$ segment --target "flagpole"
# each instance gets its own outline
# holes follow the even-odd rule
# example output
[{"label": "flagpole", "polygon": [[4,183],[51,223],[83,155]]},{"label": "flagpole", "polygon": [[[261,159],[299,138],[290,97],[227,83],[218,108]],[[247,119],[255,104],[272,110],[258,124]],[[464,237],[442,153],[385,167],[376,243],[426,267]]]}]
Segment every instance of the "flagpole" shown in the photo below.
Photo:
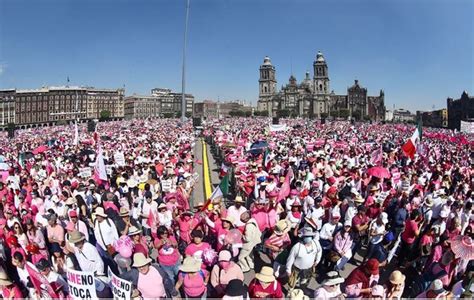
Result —
[{"label": "flagpole", "polygon": [[186,117],[186,105],[185,90],[185,86],[186,82],[185,81],[186,59],[186,52],[187,38],[188,24],[189,12],[190,0],[186,0],[186,12],[185,21],[184,40],[183,51],[182,72],[182,86],[181,113],[181,122],[185,123]]}]

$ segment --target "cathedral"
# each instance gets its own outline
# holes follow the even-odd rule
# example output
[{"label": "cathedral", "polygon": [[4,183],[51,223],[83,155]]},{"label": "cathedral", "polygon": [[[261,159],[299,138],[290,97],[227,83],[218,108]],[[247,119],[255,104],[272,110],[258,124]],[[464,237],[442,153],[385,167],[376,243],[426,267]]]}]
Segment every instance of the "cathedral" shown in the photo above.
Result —
[{"label": "cathedral", "polygon": [[296,78],[291,75],[287,84],[277,91],[276,70],[268,56],[264,58],[264,62],[260,67],[258,111],[267,111],[269,116],[280,116],[284,112],[293,116],[316,118],[324,118],[329,116],[336,117],[351,117],[357,120],[369,120],[380,121],[384,120],[385,111],[384,98],[384,93],[381,89],[379,96],[368,96],[367,89],[362,87],[357,80],[347,90],[347,95],[336,95],[334,91],[330,91],[330,82],[328,72],[328,66],[322,53],[318,52],[313,65],[314,76],[311,80],[309,72],[307,72],[303,81],[298,84]]}]

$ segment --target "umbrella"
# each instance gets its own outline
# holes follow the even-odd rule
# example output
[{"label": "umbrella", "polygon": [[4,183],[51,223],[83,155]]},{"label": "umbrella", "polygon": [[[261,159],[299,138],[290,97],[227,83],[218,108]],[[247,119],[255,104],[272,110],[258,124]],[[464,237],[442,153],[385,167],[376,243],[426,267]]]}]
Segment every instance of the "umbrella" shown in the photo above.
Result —
[{"label": "umbrella", "polygon": [[35,155],[40,154],[48,150],[48,146],[44,145],[42,145],[38,147],[33,150],[32,153]]},{"label": "umbrella", "polygon": [[381,167],[373,167],[369,169],[368,169],[367,173],[372,176],[375,177],[384,179],[385,178],[390,178],[391,176],[390,172],[385,168]]},{"label": "umbrella", "polygon": [[471,237],[467,236],[457,236],[451,240],[451,249],[455,255],[457,257],[461,257],[466,260],[468,261],[474,259],[474,242]]},{"label": "umbrella", "polygon": [[249,151],[247,151],[251,153],[252,154],[257,155],[263,153],[268,146],[268,143],[265,141],[257,141],[252,144]]},{"label": "umbrella", "polygon": [[10,168],[10,166],[6,163],[2,163],[4,162],[0,163],[0,170],[9,170]]}]

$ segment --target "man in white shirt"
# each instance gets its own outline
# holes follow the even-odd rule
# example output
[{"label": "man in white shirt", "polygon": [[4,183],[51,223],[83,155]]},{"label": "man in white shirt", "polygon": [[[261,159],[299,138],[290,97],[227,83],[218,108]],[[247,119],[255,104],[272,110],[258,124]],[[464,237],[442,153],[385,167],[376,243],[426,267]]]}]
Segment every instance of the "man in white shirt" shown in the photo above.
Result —
[{"label": "man in white shirt", "polygon": [[234,220],[234,226],[237,227],[241,227],[245,225],[240,219],[241,215],[248,210],[243,206],[241,206],[245,203],[243,200],[241,196],[237,196],[234,201],[234,205],[230,206],[227,210],[227,214],[228,216],[232,216]]},{"label": "man in white shirt", "polygon": [[69,288],[68,284],[64,278],[57,273],[52,270],[49,262],[47,259],[43,258],[37,264],[36,262],[36,267],[41,274],[47,279],[50,284],[54,284],[54,288],[61,290],[66,296],[69,292]]},{"label": "man in white shirt", "polygon": [[15,266],[21,282],[27,289],[30,297],[34,297],[36,293],[33,285],[31,281],[30,280],[30,275],[27,269],[28,268],[30,268],[37,272],[37,270],[35,266],[31,263],[27,261],[26,260],[23,254],[17,251],[18,252],[14,252],[12,262],[13,266]]},{"label": "man in white shirt", "polygon": [[311,227],[304,227],[300,235],[302,240],[293,246],[289,254],[286,265],[286,270],[292,284],[290,285],[290,289],[294,289],[299,280],[301,287],[309,283],[309,279],[313,276],[313,266],[317,265],[320,261],[322,256],[322,250],[318,241],[314,239],[315,233]]},{"label": "man in white shirt", "polygon": [[158,210],[158,206],[157,202],[152,200],[152,193],[148,191],[144,193],[144,200],[142,200],[141,205],[140,217],[142,218],[142,227],[144,228],[145,234],[151,234],[151,227],[146,223],[151,212],[155,216],[157,216]]},{"label": "man in white shirt", "polygon": [[102,249],[106,252],[108,247],[113,245],[115,241],[119,239],[117,230],[115,225],[113,221],[109,220],[102,207],[98,207],[95,211],[96,215],[96,218],[94,226],[94,234],[97,242]]},{"label": "man in white shirt", "polygon": [[93,245],[86,241],[84,235],[78,231],[75,231],[70,234],[68,241],[72,244],[74,244],[74,252],[77,260],[82,271],[86,271],[93,272],[96,274],[103,274],[104,270],[104,263],[96,248]]}]

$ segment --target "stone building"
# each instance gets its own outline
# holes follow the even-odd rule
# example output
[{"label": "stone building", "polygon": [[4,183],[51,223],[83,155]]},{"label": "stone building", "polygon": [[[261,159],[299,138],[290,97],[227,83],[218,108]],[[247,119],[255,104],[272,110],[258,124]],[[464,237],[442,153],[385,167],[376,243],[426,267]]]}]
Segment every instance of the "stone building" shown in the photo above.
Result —
[{"label": "stone building", "polygon": [[446,128],[448,125],[448,114],[447,109],[442,109],[438,110],[430,111],[427,112],[417,111],[416,115],[416,119],[422,121],[423,126],[429,127],[440,128]]},{"label": "stone building", "polygon": [[15,124],[25,127],[30,126],[47,125],[51,125],[59,121],[69,121],[78,118],[83,120],[88,119],[96,119],[100,118],[102,112],[108,112],[111,119],[119,119],[124,117],[124,89],[98,89],[91,87],[77,87],[63,86],[61,87],[44,87],[39,89],[25,90],[0,90],[0,99],[7,97],[13,98],[15,105]]},{"label": "stone building", "polygon": [[417,117],[408,110],[400,108],[401,109],[398,109],[394,110],[393,115],[393,122],[398,123],[415,122],[416,118]]},{"label": "stone building", "polygon": [[15,100],[14,93],[15,95],[15,90],[10,90],[2,92],[0,95],[0,128],[3,128],[2,129],[6,128],[9,123],[15,123]]},{"label": "stone building", "polygon": [[210,100],[204,100],[203,102],[195,103],[194,104],[194,117],[207,118],[215,118],[219,117],[219,105],[217,102]]},{"label": "stone building", "polygon": [[[181,111],[182,93],[174,93],[171,89],[161,88],[155,88],[151,90],[152,96],[158,97],[161,101],[162,104],[161,109],[161,113],[166,116],[181,116]],[[186,108],[186,116],[193,116],[194,97],[192,94],[185,94]]]},{"label": "stone building", "polygon": [[459,99],[455,100],[451,98],[448,98],[447,101],[448,127],[451,129],[455,129],[460,130],[460,125],[461,121],[470,121],[474,120],[474,97],[469,96],[465,90]]},{"label": "stone building", "polygon": [[384,98],[384,93],[381,89],[379,96],[368,96],[367,89],[362,87],[356,79],[354,85],[348,88],[346,95],[336,95],[330,88],[330,81],[328,67],[327,63],[322,53],[318,52],[313,63],[313,79],[309,78],[311,73],[307,72],[303,81],[299,84],[293,75],[290,76],[288,84],[281,87],[280,91],[276,91],[276,69],[272,64],[270,58],[266,56],[263,63],[260,67],[258,111],[267,111],[269,116],[276,116],[283,110],[287,111],[293,116],[311,117],[336,116],[343,111],[348,112],[349,116],[359,119],[369,119],[379,121],[384,120],[385,111]]},{"label": "stone building", "polygon": [[124,101],[125,113],[125,119],[129,120],[130,119],[138,118],[139,119],[151,117],[161,117],[161,110],[162,102],[160,98],[156,96],[143,96],[134,94],[134,95],[126,97]]}]

